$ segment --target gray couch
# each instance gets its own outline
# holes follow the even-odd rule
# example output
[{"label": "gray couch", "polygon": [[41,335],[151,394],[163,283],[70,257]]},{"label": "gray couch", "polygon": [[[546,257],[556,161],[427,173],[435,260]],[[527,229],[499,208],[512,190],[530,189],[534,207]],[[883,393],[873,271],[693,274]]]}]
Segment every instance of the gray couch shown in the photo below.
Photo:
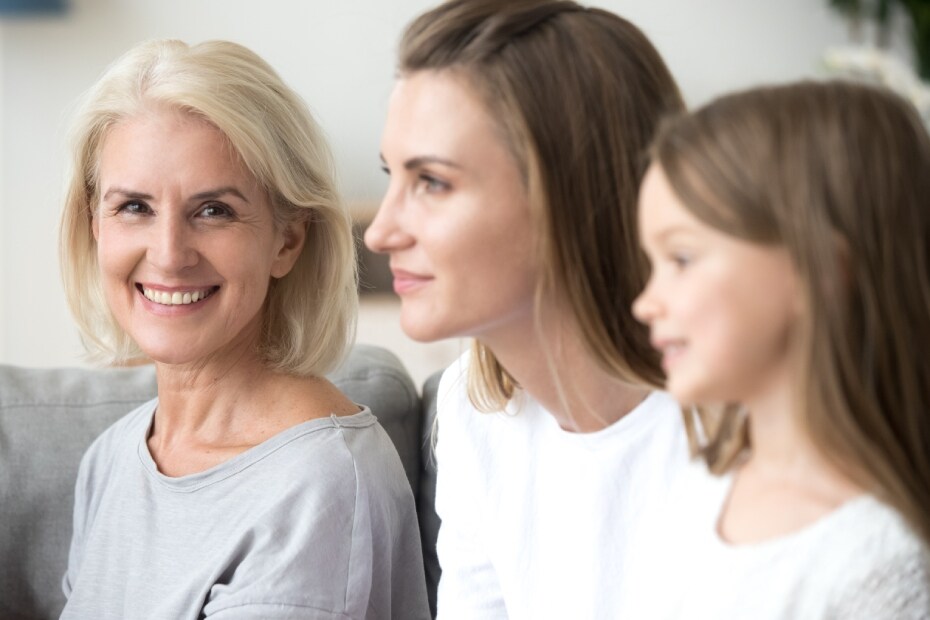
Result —
[{"label": "gray couch", "polygon": [[[65,602],[60,586],[70,542],[74,481],[81,456],[93,439],[118,418],[155,395],[154,368],[88,370],[82,369],[27,369],[0,365],[0,620],[57,618]],[[435,553],[435,538],[439,523],[433,510],[435,479],[428,438],[434,414],[438,374],[425,383],[422,399],[400,361],[385,349],[357,344],[344,365],[329,376],[353,401],[369,405],[394,442],[417,500],[431,605],[435,606],[435,587],[439,574]]]}]

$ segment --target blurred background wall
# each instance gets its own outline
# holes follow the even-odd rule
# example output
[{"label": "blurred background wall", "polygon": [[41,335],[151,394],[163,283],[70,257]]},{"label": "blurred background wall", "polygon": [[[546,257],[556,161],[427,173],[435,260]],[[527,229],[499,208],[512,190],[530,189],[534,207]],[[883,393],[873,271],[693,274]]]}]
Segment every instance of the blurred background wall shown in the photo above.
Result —
[{"label": "blurred background wall", "polygon": [[[191,43],[220,37],[240,42],[264,56],[309,103],[332,143],[345,196],[361,212],[374,208],[385,185],[378,158],[381,128],[392,83],[394,49],[403,26],[415,15],[436,3],[431,0],[66,0],[64,13],[0,16],[0,362],[31,366],[80,365],[81,346],[61,292],[57,261],[57,228],[64,167],[64,136],[74,101],[118,55],[140,40],[156,37],[180,38]],[[824,49],[847,42],[846,24],[821,0],[601,0],[590,3],[620,13],[641,27],[663,54],[692,106],[725,91],[761,83],[820,75]],[[359,325],[359,340],[387,345],[402,357],[418,381],[456,356],[463,344],[418,345],[407,340],[396,327],[397,303],[389,297],[373,296],[365,301]]]}]

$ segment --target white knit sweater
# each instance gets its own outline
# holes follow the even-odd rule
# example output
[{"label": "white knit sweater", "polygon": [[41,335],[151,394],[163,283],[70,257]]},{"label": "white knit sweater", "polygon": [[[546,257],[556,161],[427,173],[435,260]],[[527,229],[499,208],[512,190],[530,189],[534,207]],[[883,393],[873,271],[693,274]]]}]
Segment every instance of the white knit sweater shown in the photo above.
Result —
[{"label": "white knit sweater", "polygon": [[640,569],[629,573],[623,584],[623,618],[708,620],[712,619],[793,620],[820,619],[907,620],[930,619],[930,553],[898,514],[868,494],[848,502],[808,526],[789,535],[754,544],[730,545],[718,535],[717,524],[733,478],[712,476],[701,463],[693,463],[675,491],[669,506],[631,550],[630,562]]}]

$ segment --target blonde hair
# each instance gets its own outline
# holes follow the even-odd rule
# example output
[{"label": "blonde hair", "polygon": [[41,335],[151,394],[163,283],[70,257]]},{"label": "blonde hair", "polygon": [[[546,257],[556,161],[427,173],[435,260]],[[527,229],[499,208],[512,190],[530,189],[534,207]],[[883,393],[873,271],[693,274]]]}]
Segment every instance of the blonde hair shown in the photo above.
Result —
[{"label": "blonde hair", "polygon": [[[541,268],[536,290],[537,306],[554,291],[569,304],[586,351],[612,376],[633,384],[659,385],[663,378],[657,354],[649,344],[647,330],[632,317],[630,305],[645,283],[649,268],[636,239],[635,211],[638,188],[645,169],[643,155],[663,114],[683,109],[679,90],[658,52],[635,26],[614,14],[565,1],[537,0],[452,0],[420,16],[409,25],[401,41],[399,67],[401,75],[424,70],[452,70],[479,94],[506,141],[523,175],[532,208]],[[518,384],[486,346],[475,341],[469,378],[469,398],[483,411],[499,410],[513,397]]]},{"label": "blonde hair", "polygon": [[143,355],[127,333],[120,327],[107,306],[101,285],[91,221],[99,199],[98,163],[102,146],[112,126],[154,104],[199,116],[219,129],[269,196],[277,226],[306,221],[307,236],[300,256],[289,274],[271,283],[264,310],[260,352],[270,368],[296,375],[320,375],[339,364],[353,338],[357,309],[356,266],[350,219],[337,193],[331,156],[324,137],[301,98],[287,86],[267,63],[248,49],[230,42],[212,41],[190,46],[180,41],[158,40],[139,44],[116,61],[85,96],[72,126],[70,170],[61,229],[61,264],[66,295],[91,357],[106,363],[124,363]]},{"label": "blonde hair", "polygon": [[[804,285],[809,312],[800,326],[803,425],[820,451],[858,483],[900,511],[927,542],[930,538],[930,358],[921,347],[930,340],[930,174],[930,140],[914,107],[890,92],[852,83],[801,83],[728,95],[663,127],[652,151],[678,197],[700,220],[726,233],[751,242],[786,248]],[[713,471],[729,470],[737,453],[748,448],[747,420],[730,409],[709,422],[704,455]]]}]

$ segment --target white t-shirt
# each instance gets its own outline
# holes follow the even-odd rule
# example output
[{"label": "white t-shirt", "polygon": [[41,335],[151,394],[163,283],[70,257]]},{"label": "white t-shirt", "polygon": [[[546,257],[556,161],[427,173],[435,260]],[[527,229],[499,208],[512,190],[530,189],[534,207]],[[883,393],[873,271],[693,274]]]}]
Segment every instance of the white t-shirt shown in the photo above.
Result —
[{"label": "white t-shirt", "polygon": [[615,618],[620,582],[629,569],[626,550],[636,533],[636,525],[655,512],[676,474],[688,464],[686,441],[679,406],[665,393],[655,392],[615,424],[598,432],[582,434],[563,431],[552,416],[526,394],[505,413],[481,414],[470,405],[465,390],[468,354],[443,373],[438,395],[437,483],[436,508],[442,521],[437,546],[442,573],[438,594],[438,612],[440,620],[502,618],[515,620]]},{"label": "white t-shirt", "polygon": [[775,620],[853,619],[872,620],[913,620],[930,618],[930,556],[918,538],[895,511],[868,495],[853,499],[815,522],[791,534],[755,544],[731,545],[719,537],[717,524],[732,483],[732,476],[716,477],[709,473],[703,462],[695,461],[678,481],[670,497],[669,508],[649,521],[649,531],[644,531],[630,551],[630,561],[639,568],[623,582],[623,618],[709,620],[730,619]]}]

